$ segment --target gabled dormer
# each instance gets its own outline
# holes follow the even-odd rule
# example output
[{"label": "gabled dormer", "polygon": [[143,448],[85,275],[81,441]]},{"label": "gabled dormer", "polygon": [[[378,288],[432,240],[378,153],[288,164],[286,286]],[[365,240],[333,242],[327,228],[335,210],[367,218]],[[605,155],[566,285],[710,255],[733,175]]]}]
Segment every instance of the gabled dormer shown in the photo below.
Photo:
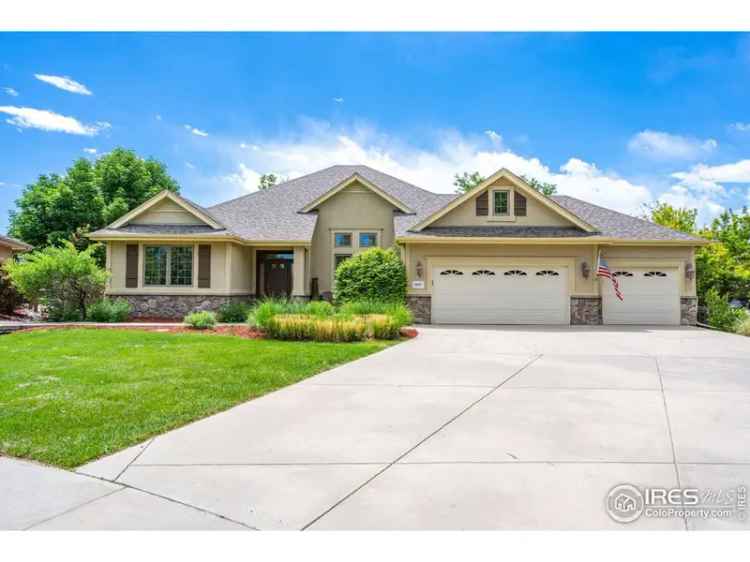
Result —
[{"label": "gabled dormer", "polygon": [[497,226],[577,227],[587,232],[595,232],[593,227],[561,206],[552,199],[538,192],[522,179],[505,169],[501,169],[475,188],[459,197],[412,228],[412,232],[419,232],[428,227],[433,228],[440,227]]}]

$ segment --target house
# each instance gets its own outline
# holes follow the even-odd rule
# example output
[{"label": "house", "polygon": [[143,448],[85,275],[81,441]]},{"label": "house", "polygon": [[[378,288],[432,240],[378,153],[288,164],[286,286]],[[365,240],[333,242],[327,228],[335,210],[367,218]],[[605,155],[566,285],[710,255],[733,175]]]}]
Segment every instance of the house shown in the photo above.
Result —
[{"label": "house", "polygon": [[[397,247],[408,270],[408,302],[420,323],[557,324],[695,324],[697,307],[694,250],[706,241],[565,195],[546,197],[504,168],[465,195],[437,194],[368,167],[338,165],[207,208],[165,191],[90,237],[107,243],[107,266],[111,274],[107,294],[129,300],[138,316],[180,317],[194,308],[215,308],[224,302],[278,296],[305,299],[332,292],[336,265],[369,247]],[[607,260],[625,298],[622,302],[615,296],[610,280],[595,277],[598,253]]]},{"label": "house", "polygon": [[2,235],[0,235],[0,264],[15,254],[21,252],[30,251],[33,247],[17,239]]}]

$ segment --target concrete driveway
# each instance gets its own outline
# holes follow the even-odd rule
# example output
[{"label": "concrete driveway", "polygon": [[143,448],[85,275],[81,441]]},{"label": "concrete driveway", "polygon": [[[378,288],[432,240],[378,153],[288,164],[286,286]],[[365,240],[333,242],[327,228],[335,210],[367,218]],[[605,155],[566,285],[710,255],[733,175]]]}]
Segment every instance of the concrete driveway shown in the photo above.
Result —
[{"label": "concrete driveway", "polygon": [[627,482],[639,486],[687,487],[716,490],[750,484],[750,339],[694,328],[584,327],[422,327],[418,338],[158,437],[149,442],[79,468],[79,475],[54,470],[80,487],[66,500],[59,497],[67,487],[32,474],[42,468],[10,460],[11,488],[0,493],[12,500],[0,509],[0,526],[46,529],[111,528],[404,529],[749,529],[748,523],[732,519],[641,518],[627,526],[611,520],[605,509],[605,496],[613,486]]}]

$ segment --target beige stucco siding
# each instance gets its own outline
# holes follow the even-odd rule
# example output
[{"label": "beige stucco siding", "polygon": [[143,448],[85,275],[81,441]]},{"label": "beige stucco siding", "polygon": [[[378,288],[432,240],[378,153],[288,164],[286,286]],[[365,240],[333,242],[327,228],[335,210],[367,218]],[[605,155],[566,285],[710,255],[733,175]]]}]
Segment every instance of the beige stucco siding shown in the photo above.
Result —
[{"label": "beige stucco siding", "polygon": [[320,205],[318,211],[319,215],[311,246],[310,277],[318,277],[320,292],[331,290],[333,259],[333,233],[337,231],[357,231],[378,232],[379,246],[386,248],[392,246],[394,241],[393,218],[394,207],[380,196],[362,185],[355,184],[344,189]]},{"label": "beige stucco siding", "polygon": [[0,246],[0,264],[10,257],[12,253],[9,247],[1,245]]},{"label": "beige stucco siding", "polygon": [[234,293],[243,293],[248,294],[254,292],[252,282],[253,278],[252,271],[252,255],[251,248],[234,243],[226,244],[229,254],[229,289]]},{"label": "beige stucco siding", "polygon": [[205,223],[171,200],[165,199],[131,220],[131,224],[181,224],[200,225]]},{"label": "beige stucco siding", "polygon": [[[513,216],[512,209],[509,217],[477,216],[476,211],[476,197],[487,191],[499,188],[511,190],[510,202],[512,206],[513,198],[513,187],[508,180],[502,179],[486,189],[479,191],[472,197],[430,225],[435,227],[456,226],[479,226],[506,225],[510,224],[528,226],[553,226],[566,227],[573,226],[571,222],[544,205],[526,195],[527,205],[527,216]],[[490,210],[492,202],[490,197]]]},{"label": "beige stucco siding", "polygon": [[[221,242],[211,244],[211,287],[198,289],[197,283],[198,263],[198,243],[190,244],[194,246],[193,275],[193,287],[163,286],[144,286],[143,263],[144,245],[186,245],[182,243],[139,242],[139,263],[138,288],[125,288],[126,260],[126,242],[108,242],[107,259],[107,266],[111,276],[109,281],[108,294],[166,294],[207,295],[250,294],[251,280],[249,270],[244,265],[249,259],[249,249],[238,245]],[[228,283],[233,277],[233,272],[236,276],[236,283]]]},{"label": "beige stucco siding", "polygon": [[[681,296],[696,296],[695,267],[695,248],[683,246],[676,247],[656,246],[604,246],[601,253],[608,261],[612,270],[619,266],[625,267],[629,265],[634,267],[657,266],[670,266],[678,268],[681,281]],[[685,268],[689,263],[694,273],[692,281],[686,278]]]},{"label": "beige stucco siding", "polygon": [[[539,244],[517,245],[487,244],[425,244],[415,243],[405,245],[404,253],[407,269],[408,293],[414,295],[431,295],[431,270],[436,264],[443,265],[449,262],[451,258],[464,262],[476,260],[479,264],[483,260],[507,263],[515,259],[532,263],[541,263],[548,257],[551,263],[566,265],[571,269],[571,296],[590,296],[599,294],[599,281],[595,276],[597,247],[593,245],[549,245]],[[693,248],[686,247],[630,246],[626,247],[602,246],[602,253],[610,262],[611,267],[647,265],[678,268],[681,280],[681,295],[686,296],[695,296],[695,282],[685,279],[684,268],[687,263],[694,263]],[[425,281],[424,289],[412,289],[412,281]],[[585,261],[590,271],[588,279],[583,276],[582,265]],[[417,262],[422,264],[423,274],[420,279],[417,275]]]},{"label": "beige stucco siding", "polygon": [[[409,294],[420,295],[431,295],[431,270],[437,260],[442,263],[450,260],[446,258],[476,258],[479,263],[483,260],[494,258],[516,258],[520,260],[527,258],[534,260],[538,258],[554,258],[558,264],[568,265],[575,270],[570,272],[572,280],[572,293],[582,295],[591,295],[596,293],[592,274],[586,280],[581,273],[581,263],[586,262],[591,266],[594,253],[594,246],[565,246],[474,244],[408,244],[406,248],[407,266],[407,275]],[[422,263],[424,273],[421,280],[425,282],[425,289],[412,289],[412,282],[418,279],[416,272],[418,262]]]}]

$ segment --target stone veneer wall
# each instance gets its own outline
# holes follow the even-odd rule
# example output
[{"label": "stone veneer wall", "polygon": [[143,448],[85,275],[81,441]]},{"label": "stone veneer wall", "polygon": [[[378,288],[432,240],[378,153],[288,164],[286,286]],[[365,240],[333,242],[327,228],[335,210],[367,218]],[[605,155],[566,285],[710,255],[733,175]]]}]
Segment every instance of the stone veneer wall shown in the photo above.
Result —
[{"label": "stone veneer wall", "polygon": [[600,325],[603,323],[602,312],[602,304],[601,297],[571,297],[570,307],[571,313],[571,325]]},{"label": "stone veneer wall", "polygon": [[254,295],[238,295],[226,296],[204,295],[114,295],[108,295],[109,298],[125,299],[132,307],[131,317],[136,318],[151,317],[156,318],[181,319],[190,312],[207,310],[216,311],[222,304],[234,302],[244,302],[251,303],[254,299]]},{"label": "stone veneer wall", "polygon": [[696,325],[698,318],[698,301],[697,297],[681,297],[680,318],[681,325]]},{"label": "stone veneer wall", "polygon": [[407,305],[411,310],[414,317],[414,322],[417,324],[431,324],[431,296],[427,296],[407,295]]}]

